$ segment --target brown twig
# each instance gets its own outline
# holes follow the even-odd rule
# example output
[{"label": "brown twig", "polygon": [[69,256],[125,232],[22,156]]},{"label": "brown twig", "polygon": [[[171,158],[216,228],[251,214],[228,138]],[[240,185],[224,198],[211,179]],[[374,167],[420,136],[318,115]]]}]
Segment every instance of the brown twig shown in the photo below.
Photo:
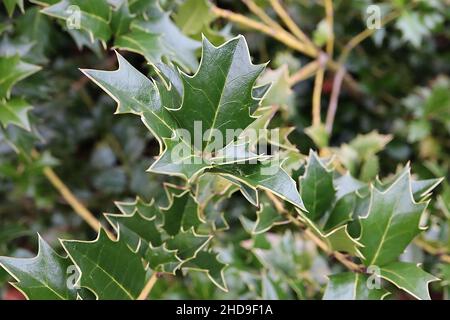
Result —
[{"label": "brown twig", "polygon": [[319,67],[316,73],[315,81],[314,85],[312,103],[312,122],[313,126],[318,126],[321,122],[321,99],[323,83],[324,76],[325,70],[325,65],[327,58],[326,54],[321,54],[318,58]]},{"label": "brown twig", "polygon": [[290,76],[289,81],[289,85],[292,86],[311,77],[315,74],[319,67],[319,62],[315,60],[305,65],[301,68],[295,73]]},{"label": "brown twig", "polygon": [[414,241],[414,244],[425,251],[431,255],[437,256],[442,262],[449,263],[450,265],[450,256],[445,248],[437,248],[424,240],[420,238],[416,238]]},{"label": "brown twig", "polygon": [[280,3],[279,0],[270,0],[271,5],[277,14],[283,22],[288,28],[299,40],[303,42],[313,50],[316,52],[318,51],[315,47],[311,40],[308,37],[292,19],[287,12]]},{"label": "brown twig", "polygon": [[335,117],[335,116],[337,109],[338,101],[342,84],[343,79],[345,75],[346,71],[344,67],[341,67],[335,75],[334,77],[332,90],[331,95],[327,112],[326,122],[325,127],[328,134],[331,134]]},{"label": "brown twig", "polygon": [[252,0],[242,0],[244,3],[249,9],[252,12],[258,17],[266,24],[276,30],[279,30],[284,31],[284,29],[274,20],[268,15],[266,14],[264,10],[260,7]]},{"label": "brown twig", "polygon": [[158,279],[158,272],[154,272],[148,281],[139,295],[137,299],[138,300],[146,300],[151,291]]},{"label": "brown twig", "polygon": [[[353,37],[345,46],[342,51],[338,60],[338,63],[342,65],[343,64],[345,63],[350,53],[356,46],[369,37],[374,34],[377,30],[378,29],[368,29],[368,28]],[[399,16],[401,15],[401,11],[394,11],[387,15],[381,22],[381,26],[383,26],[390,22],[394,20]]]},{"label": "brown twig", "polygon": [[333,4],[332,0],[325,0],[324,5],[325,3],[326,19],[329,30],[328,39],[327,37],[326,51],[330,59],[331,58],[333,57],[334,43],[334,21],[333,8]]},{"label": "brown twig", "polygon": [[223,9],[213,6],[211,9],[216,16],[224,18],[230,21],[264,33],[291,48],[311,57],[315,57],[318,53],[314,50],[313,50],[287,32],[273,29],[265,24],[246,17],[243,15],[233,12],[229,10]]}]

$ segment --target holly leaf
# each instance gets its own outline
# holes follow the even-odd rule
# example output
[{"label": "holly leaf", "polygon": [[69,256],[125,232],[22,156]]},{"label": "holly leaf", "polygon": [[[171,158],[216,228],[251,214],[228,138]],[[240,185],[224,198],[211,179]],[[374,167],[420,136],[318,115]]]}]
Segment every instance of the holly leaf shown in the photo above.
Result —
[{"label": "holly leaf", "polygon": [[224,291],[228,292],[228,290],[224,275],[224,269],[228,266],[220,262],[218,258],[218,254],[212,252],[206,251],[200,251],[196,256],[196,257],[183,264],[182,267],[183,270],[191,270],[196,271],[205,272],[210,280],[218,287]]},{"label": "holly leaf", "polygon": [[211,21],[214,20],[214,16],[211,12],[210,7],[210,3],[206,0],[186,0],[178,7],[178,11],[174,17],[175,22],[183,33],[187,35],[195,35],[200,33],[203,29],[208,27]]},{"label": "holly leaf", "polygon": [[269,230],[273,227],[277,225],[281,225],[289,223],[290,221],[282,216],[275,208],[271,202],[265,198],[260,202],[259,208],[256,212],[257,218],[252,227],[251,228],[251,233],[257,235],[255,234],[260,234],[265,232]]},{"label": "holly leaf", "polygon": [[166,245],[167,250],[176,250],[175,254],[180,262],[184,262],[195,257],[200,250],[212,239],[212,236],[206,235],[200,235],[195,233],[193,229],[191,229],[186,231],[182,231],[173,237],[167,240]]},{"label": "holly leaf", "polygon": [[3,0],[3,3],[8,13],[8,16],[11,17],[14,13],[16,6],[18,6],[21,12],[24,13],[24,1],[22,0]]},{"label": "holly leaf", "polygon": [[26,101],[22,99],[14,98],[15,99],[0,101],[0,122],[5,129],[9,124],[12,124],[18,126],[26,130],[30,131],[31,129],[29,120],[28,115],[28,111],[33,108]]},{"label": "holly leaf", "polygon": [[[181,65],[187,71],[195,70],[197,68],[198,64],[196,56],[196,50],[200,48],[200,43],[184,35],[170,17],[170,13],[162,11],[158,1],[154,0],[147,1],[146,10],[152,14],[147,15],[147,20],[134,20],[131,25],[132,29],[138,29],[144,32],[159,35],[161,40],[162,46],[165,48],[164,53],[169,59]],[[130,7],[132,13],[134,8],[131,4]],[[150,61],[156,63],[157,61]]]},{"label": "holly leaf", "polygon": [[316,153],[310,150],[310,152],[304,175],[300,179],[299,186],[300,184],[300,194],[308,211],[307,216],[314,221],[320,219],[331,206],[335,198],[336,191],[333,184],[333,172],[327,169],[318,157]]},{"label": "holly leaf", "polygon": [[[200,216],[200,210],[195,200],[189,192],[185,191],[175,194],[170,190],[174,188],[170,185],[166,185],[166,191],[168,196],[169,204],[167,208],[158,208],[153,201],[146,203],[139,199],[132,202],[119,202],[115,203],[123,214],[104,214],[119,235],[119,239],[146,261],[150,269],[157,271],[174,273],[188,261],[195,259],[197,255],[211,240],[212,236],[196,233],[195,229],[206,223]],[[205,263],[210,259],[206,257],[202,257],[189,266],[206,267]],[[215,268],[213,264],[210,271],[213,275],[212,281],[216,284]],[[222,285],[217,285],[222,288]]]},{"label": "holly leaf", "polygon": [[147,203],[138,197],[132,202],[115,202],[115,204],[120,211],[121,211],[123,215],[127,215],[130,216],[137,212],[143,217],[149,220],[153,220],[156,217],[161,214],[161,213],[158,207],[154,205],[154,201],[153,200]]},{"label": "holly leaf", "polygon": [[347,223],[352,220],[355,212],[357,208],[360,198],[357,193],[349,193],[337,201],[332,209],[323,229],[328,231]]},{"label": "holly leaf", "polygon": [[380,134],[376,131],[371,132],[363,135],[361,134],[357,135],[357,137],[350,142],[349,145],[352,149],[356,151],[359,157],[363,159],[367,159],[379,152],[383,150],[388,143],[392,140],[392,135],[386,135]]},{"label": "holly leaf", "polygon": [[300,220],[306,224],[311,230],[314,234],[327,244],[330,250],[346,252],[356,256],[363,257],[361,251],[362,244],[358,240],[353,238],[349,233],[347,224],[342,225],[326,231],[320,226],[310,219],[306,214],[301,211],[297,209],[299,216]]},{"label": "holly leaf", "polygon": [[180,265],[185,261],[180,262],[176,255],[176,250],[168,250],[165,245],[158,247],[153,247],[150,245],[145,254],[145,259],[148,263],[149,268],[155,271],[162,272],[166,272],[170,273],[175,274],[175,271],[179,269]]},{"label": "holly leaf", "polygon": [[[263,69],[263,65],[256,66],[251,63],[247,46],[244,38],[240,35],[219,47],[215,47],[204,38],[203,43],[202,63],[195,75],[191,77],[162,64],[155,65],[162,81],[156,84],[135,69],[118,54],[119,70],[111,71],[82,70],[86,74],[115,99],[118,103],[117,113],[133,113],[141,116],[144,123],[158,139],[163,152],[150,167],[148,171],[179,176],[190,181],[209,170],[245,185],[244,191],[254,203],[257,187],[268,190],[299,207],[304,208],[294,182],[280,166],[279,161],[257,162],[267,156],[254,154],[250,151],[251,143],[247,141],[235,140],[228,130],[244,132],[257,119],[249,113],[259,105],[262,96],[253,97],[255,80]],[[261,125],[266,125],[269,121],[262,115]],[[205,138],[203,142],[196,142],[199,134]],[[263,94],[269,88],[265,86],[258,94]],[[255,160],[252,164],[242,163],[247,160]],[[200,128],[196,127],[200,123]]]},{"label": "holly leaf", "polygon": [[119,36],[129,31],[131,23],[136,16],[130,13],[129,6],[127,1],[117,1],[115,2],[119,2],[115,4],[109,2],[117,9],[113,11],[110,26],[112,31],[115,36]]},{"label": "holly leaf", "polygon": [[321,124],[318,124],[305,128],[305,134],[313,140],[317,147],[321,149],[327,147],[329,143],[329,134],[326,129],[325,125]]},{"label": "holly leaf", "polygon": [[436,179],[415,180],[411,181],[411,186],[413,194],[415,201],[422,201],[430,196],[432,191],[445,179],[443,178],[434,178]]},{"label": "holly leaf", "polygon": [[156,247],[162,245],[162,240],[161,235],[156,225],[156,216],[150,219],[143,216],[136,210],[131,215],[119,214],[104,214],[107,219],[114,228],[121,239],[126,242],[131,249],[135,252],[139,252],[144,254],[148,246],[151,245]]},{"label": "holly leaf", "polygon": [[111,15],[111,8],[106,0],[87,1],[79,0],[62,0],[62,1],[42,9],[41,12],[48,15],[65,21],[68,26],[74,29],[81,29],[88,33],[92,43],[96,39],[98,39],[105,43],[110,39],[112,32],[110,27]]},{"label": "holly leaf", "polygon": [[18,40],[11,40],[6,34],[2,39],[0,43],[0,56],[4,56],[6,57],[18,55],[22,57],[28,54],[33,47],[34,43],[25,42],[22,40],[16,41]]},{"label": "holly leaf", "polygon": [[157,34],[147,32],[139,29],[133,28],[130,33],[123,34],[115,40],[115,47],[124,50],[137,53],[145,57],[146,60],[153,63],[160,61],[163,55],[168,53],[163,45],[161,41],[161,36]]},{"label": "holly leaf", "polygon": [[427,202],[416,203],[413,198],[411,187],[411,180],[408,168],[386,191],[380,191],[376,188],[372,188],[369,210],[366,216],[360,219],[361,229],[361,234],[359,240],[364,246],[361,250],[365,258],[363,262],[366,266],[375,265],[384,265],[394,261],[406,248],[409,244],[422,230],[419,225],[422,214],[427,206]]},{"label": "holly leaf", "polygon": [[293,93],[289,79],[289,73],[287,65],[283,65],[277,69],[273,70],[269,69],[264,72],[262,76],[258,80],[258,84],[263,85],[263,84],[272,83],[270,88],[262,100],[262,105],[265,106],[273,106],[273,105],[286,107],[291,105],[293,102]]},{"label": "holly leaf", "polygon": [[139,295],[145,284],[145,271],[140,256],[132,252],[130,248],[121,240],[114,241],[109,238],[103,230],[100,230],[97,239],[93,241],[61,240],[61,243],[71,259],[79,269],[81,274],[80,278],[78,282],[81,286],[87,288],[93,292],[98,299],[108,299],[135,300]]},{"label": "holly leaf", "polygon": [[350,193],[352,193],[362,189],[367,186],[366,184],[356,179],[347,171],[345,174],[333,180],[333,184],[335,188],[336,192],[336,200],[338,200]]},{"label": "holly leaf", "polygon": [[[306,211],[302,199],[297,190],[295,182],[280,166],[278,161],[269,160],[267,161],[261,161],[255,164],[245,164],[241,163],[237,164],[223,165],[210,169],[209,171],[219,174],[234,183],[238,181],[253,190],[254,193],[257,197],[257,190],[259,189],[266,190],[293,204],[297,207]],[[257,204],[259,203],[259,199],[255,199]]]},{"label": "holly leaf", "polygon": [[5,98],[9,98],[11,91],[12,87],[18,82],[33,74],[41,69],[41,67],[31,64],[22,61],[18,55],[17,56],[0,57],[0,99]]},{"label": "holly leaf", "polygon": [[250,110],[260,103],[258,99],[253,98],[252,92],[256,79],[263,70],[266,65],[252,65],[246,41],[241,35],[218,47],[213,46],[207,39],[203,38],[203,47],[201,64],[193,77],[189,76],[183,73],[181,75],[184,90],[182,104],[173,114],[182,128],[188,131],[193,138],[196,134],[195,125],[201,123],[202,132],[209,133],[202,145],[202,151],[209,143],[213,142],[215,131],[219,131],[224,139],[223,146],[231,142],[234,137],[227,134],[227,130],[243,130],[254,121],[250,114]]},{"label": "holly leaf", "polygon": [[178,196],[177,195],[173,196],[170,203],[168,208],[162,210],[164,214],[164,223],[162,227],[169,235],[173,236],[177,235],[180,231],[184,230],[188,230],[192,228],[196,229],[200,224],[204,223],[200,216],[198,206],[194,199],[188,191],[187,191]]},{"label": "holly leaf", "polygon": [[0,257],[0,264],[17,282],[11,284],[26,296],[27,299],[56,300],[75,300],[77,296],[77,290],[68,285],[68,271],[72,263],[67,257],[60,257],[39,235],[39,245],[38,254],[33,258],[22,258]]},{"label": "holly leaf", "polygon": [[154,82],[146,77],[125,60],[120,54],[116,53],[118,58],[119,66],[117,70],[113,71],[102,71],[86,69],[80,70],[87,76],[98,85],[114,99],[117,103],[116,114],[129,113],[139,115],[146,126],[160,142],[160,146],[163,147],[162,138],[169,138],[173,135],[173,131],[177,126],[175,121],[167,109],[162,106],[158,90]]},{"label": "holly leaf", "polygon": [[434,281],[438,281],[439,279],[424,271],[419,267],[416,264],[403,262],[395,262],[382,266],[380,269],[380,276],[392,283],[399,288],[405,291],[413,296],[417,299],[424,300],[431,300],[428,289],[428,284]]},{"label": "holly leaf", "polygon": [[366,275],[357,273],[347,272],[329,276],[329,280],[323,296],[323,300],[382,300],[390,293],[382,288],[369,288],[369,284],[370,278]]}]

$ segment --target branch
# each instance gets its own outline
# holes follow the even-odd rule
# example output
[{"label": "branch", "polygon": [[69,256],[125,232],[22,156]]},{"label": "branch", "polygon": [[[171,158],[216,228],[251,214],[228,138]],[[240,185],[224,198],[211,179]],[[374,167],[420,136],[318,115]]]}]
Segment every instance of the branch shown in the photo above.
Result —
[{"label": "branch", "polygon": [[312,48],[316,53],[318,51],[317,50],[312,42],[308,37],[298,26],[292,19],[287,12],[280,3],[279,0],[270,0],[270,2],[273,8],[277,14],[281,19],[283,22],[296,37],[301,41],[305,43],[308,47]]},{"label": "branch", "polygon": [[311,77],[315,74],[319,67],[319,62],[316,60],[313,61],[305,65],[297,71],[297,72],[290,76],[289,81],[289,85],[292,86],[298,83]]},{"label": "branch", "polygon": [[230,21],[264,33],[289,47],[306,55],[312,57],[316,57],[317,53],[316,50],[312,50],[289,33],[285,31],[276,30],[270,27],[265,24],[246,17],[243,15],[227,10],[212,6],[211,10],[215,15],[219,17],[224,18]]},{"label": "branch", "polygon": [[[346,44],[337,62],[341,65],[345,63],[350,53],[356,46],[369,37],[374,34],[377,30],[378,29],[368,29],[369,28],[366,29],[355,36]],[[382,20],[380,24],[383,26],[390,22],[394,20],[399,16],[401,15],[401,11],[395,11],[393,12],[392,12],[383,19]]]},{"label": "branch", "polygon": [[446,254],[447,250],[444,248],[437,248],[424,240],[420,238],[416,238],[413,243],[423,250],[431,255],[437,256],[442,262],[449,263],[450,265],[450,255]]},{"label": "branch", "polygon": [[333,8],[333,4],[332,0],[325,0],[326,20],[328,25],[329,31],[329,35],[327,39],[326,50],[329,57],[330,58],[334,57],[333,56],[334,44],[334,23]]},{"label": "branch", "polygon": [[158,278],[158,272],[155,271],[149,279],[148,281],[139,295],[137,299],[138,300],[146,300],[156,282],[157,282]]},{"label": "branch", "polygon": [[325,54],[321,54],[318,58],[319,67],[316,76],[314,86],[312,102],[312,126],[316,126],[320,125],[321,121],[321,96],[325,69],[325,65],[327,58]]},{"label": "branch", "polygon": [[342,84],[342,82],[346,73],[346,69],[342,66],[335,75],[334,77],[333,86],[328,108],[325,127],[328,134],[331,134],[335,117],[335,116],[337,109],[338,101]]},{"label": "branch", "polygon": [[264,12],[264,10],[257,5],[253,0],[242,0],[245,4],[250,10],[252,12],[258,17],[267,25],[277,30],[284,31],[284,30],[280,25]]},{"label": "branch", "polygon": [[[314,47],[312,50],[303,43],[286,31],[278,32],[266,25],[257,21],[248,18],[240,14],[213,6],[211,9],[215,15],[246,27],[266,34],[287,46],[299,52],[316,59],[321,52]],[[346,72],[344,79],[345,83],[351,92],[358,93],[358,95],[361,91],[357,82]],[[340,68],[340,64],[330,58],[327,62],[327,67],[336,73]]]}]

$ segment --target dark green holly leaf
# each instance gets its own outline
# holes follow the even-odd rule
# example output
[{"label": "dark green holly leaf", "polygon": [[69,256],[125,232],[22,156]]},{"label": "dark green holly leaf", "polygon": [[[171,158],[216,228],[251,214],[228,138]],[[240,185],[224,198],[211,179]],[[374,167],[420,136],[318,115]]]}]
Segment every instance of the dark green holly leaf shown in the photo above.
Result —
[{"label": "dark green holly leaf", "polygon": [[415,180],[411,181],[411,185],[413,194],[415,201],[421,201],[429,196],[434,189],[445,179],[443,178],[437,178],[435,179]]},{"label": "dark green holly leaf", "polygon": [[145,284],[145,271],[140,256],[132,252],[130,248],[122,240],[114,241],[108,238],[105,232],[101,229],[96,240],[90,241],[62,240],[62,245],[81,272],[81,276],[79,280],[79,284],[95,293],[97,299],[114,299],[135,300],[139,295]]},{"label": "dark green holly leaf", "polygon": [[300,193],[306,208],[308,211],[307,215],[314,221],[320,219],[330,208],[335,198],[336,191],[333,185],[333,175],[332,171],[328,170],[318,157],[316,153],[312,151],[310,151],[305,173],[300,179]]},{"label": "dark green holly leaf", "polygon": [[182,231],[175,236],[167,240],[166,244],[167,250],[176,250],[176,256],[179,260],[181,262],[191,259],[211,240],[212,236],[204,235],[199,235],[195,233],[193,229],[191,229],[186,231]]},{"label": "dark green holly leaf", "polygon": [[390,293],[382,288],[370,288],[371,285],[369,276],[363,274],[348,272],[329,276],[329,280],[322,300],[380,300],[385,298]]},{"label": "dark green holly leaf", "polygon": [[421,231],[419,224],[421,216],[428,203],[417,203],[414,201],[411,189],[411,182],[409,170],[406,170],[386,191],[380,191],[375,188],[372,189],[371,200],[367,216],[360,219],[361,227],[361,235],[359,240],[364,246],[361,250],[365,257],[364,264],[368,266],[373,265],[383,265],[393,261],[405,250],[408,245]]},{"label": "dark green holly leaf", "polygon": [[208,27],[210,23],[214,18],[214,16],[210,10],[210,3],[206,0],[185,0],[179,7],[174,19],[175,22],[183,33],[187,35],[195,35],[200,33],[203,29]]},{"label": "dark green holly leaf", "polygon": [[178,126],[167,109],[162,106],[157,88],[153,82],[141,73],[125,60],[121,55],[117,53],[119,68],[115,71],[82,70],[86,75],[108,93],[118,104],[116,113],[132,113],[140,116],[144,123],[156,138],[160,141],[162,146],[162,138],[170,138],[173,134],[173,130]]},{"label": "dark green holly leaf", "polygon": [[[244,130],[256,119],[250,115],[250,111],[259,105],[260,99],[252,96],[256,78],[263,69],[263,65],[256,66],[251,63],[246,43],[243,37],[237,37],[216,48],[204,38],[202,64],[194,77],[190,77],[182,73],[181,77],[172,69],[162,64],[156,66],[163,83],[157,86],[134,68],[119,55],[119,69],[111,72],[107,71],[84,70],[84,72],[114,98],[119,103],[118,114],[127,112],[140,115],[146,125],[156,137],[164,142],[165,150],[149,169],[153,172],[179,176],[191,181],[209,168],[214,172],[244,184],[254,190],[251,194],[253,200],[257,187],[268,190],[299,207],[304,208],[293,180],[280,168],[279,161],[232,165],[235,162],[263,157],[252,153],[248,142],[234,141],[233,135],[227,134],[227,130]],[[199,147],[192,139],[197,137],[198,133],[194,126],[201,122],[201,132],[210,133]],[[218,147],[214,131],[221,133],[225,138]],[[268,121],[264,116],[261,126],[267,125]],[[188,131],[188,138],[181,133]]]},{"label": "dark green holly leaf", "polygon": [[68,280],[69,269],[72,265],[70,259],[62,257],[55,253],[51,247],[39,236],[39,248],[37,256],[33,258],[20,258],[0,257],[0,264],[17,282],[12,284],[29,299],[58,300],[75,300],[77,296],[77,291]]},{"label": "dark green holly leaf", "polygon": [[29,54],[26,56],[33,62],[39,64],[48,62],[46,55],[51,49],[53,35],[55,31],[51,22],[50,18],[41,13],[38,7],[31,7],[26,10],[25,14],[19,17],[16,21],[16,29],[18,34],[20,34],[20,38],[31,46]]},{"label": "dark green holly leaf", "polygon": [[331,250],[338,251],[346,252],[356,256],[362,257],[361,249],[362,245],[359,241],[351,236],[348,231],[348,225],[346,224],[334,228],[326,231],[321,227],[309,218],[306,214],[299,210],[297,210],[301,221],[305,223],[307,227],[311,228],[315,235],[325,242]]},{"label": "dark green holly leaf", "polygon": [[419,267],[416,264],[403,262],[395,262],[382,266],[380,269],[380,276],[397,286],[399,288],[407,292],[418,299],[425,300],[430,300],[430,297],[428,289],[428,283],[439,280],[439,279],[424,271]]},{"label": "dark green holly leaf", "polygon": [[194,153],[190,145],[184,142],[181,138],[176,137],[172,139],[163,139],[166,148],[159,158],[151,165],[148,171],[156,173],[179,176],[189,181],[193,180],[207,168],[211,166],[206,160],[199,155]]},{"label": "dark green holly leaf", "polygon": [[269,161],[263,161],[256,164],[250,164],[222,165],[216,168],[211,169],[211,172],[215,172],[228,179],[232,182],[236,180],[248,186],[256,192],[257,189],[261,189],[269,191],[283,199],[293,204],[299,208],[305,210],[302,200],[297,190],[295,182],[280,166],[278,161],[267,160]]},{"label": "dark green holly leaf", "polygon": [[332,209],[323,229],[328,231],[340,226],[352,220],[359,200],[360,198],[357,193],[349,193],[337,201]]},{"label": "dark green holly leaf", "polygon": [[145,254],[145,259],[148,263],[149,268],[155,271],[162,272],[174,273],[180,266],[184,261],[179,260],[176,255],[176,250],[168,250],[165,245],[158,247],[152,247],[150,246]]},{"label": "dark green holly leaf", "polygon": [[214,47],[205,37],[203,41],[202,63],[193,77],[181,74],[184,90],[183,99],[181,107],[173,113],[182,128],[188,130],[192,137],[196,135],[195,128],[196,122],[202,124],[202,132],[209,132],[209,136],[203,142],[203,149],[214,140],[214,130],[219,131],[224,139],[223,146],[227,145],[233,137],[226,133],[227,130],[242,130],[255,120],[250,115],[251,108],[258,104],[258,100],[252,97],[252,92],[256,79],[266,66],[252,64],[245,39],[241,35],[218,47]]},{"label": "dark green holly leaf", "polygon": [[[197,69],[198,63],[196,56],[196,52],[200,47],[200,43],[184,35],[177,26],[171,19],[169,13],[162,10],[157,0],[151,0],[146,3],[147,9],[149,13],[146,20],[135,20],[132,24],[132,28],[140,29],[145,32],[159,35],[164,49],[164,55],[168,57],[171,60],[181,65],[186,70],[191,71]],[[133,12],[134,6],[130,4],[131,11]],[[151,61],[155,63],[159,61]]]},{"label": "dark green holly leaf", "polygon": [[359,190],[367,186],[368,185],[356,179],[352,176],[351,176],[350,172],[347,172],[347,173],[333,180],[333,183],[336,190],[336,200],[338,200],[348,194]]},{"label": "dark green holly leaf", "polygon": [[4,128],[11,124],[18,126],[26,130],[31,130],[29,121],[28,116],[28,112],[32,107],[25,100],[21,99],[13,98],[15,99],[0,101],[0,122]]},{"label": "dark green holly leaf", "polygon": [[8,13],[9,17],[13,17],[12,16],[14,13],[16,6],[18,6],[23,14],[24,10],[24,0],[3,0],[3,3]]},{"label": "dark green holly leaf", "polygon": [[45,8],[41,12],[65,21],[69,28],[78,29],[82,29],[88,33],[93,43],[96,38],[106,43],[110,39],[112,32],[109,24],[111,19],[111,8],[106,0],[87,1],[81,0],[63,0],[55,4]]},{"label": "dark green holly leaf", "polygon": [[224,275],[224,270],[227,265],[222,263],[218,260],[218,255],[212,252],[206,251],[202,251],[197,253],[195,257],[182,265],[182,269],[198,271],[206,273],[211,281],[218,287],[225,291],[229,291],[228,290]]},{"label": "dark green holly leaf", "polygon": [[119,236],[119,238],[127,243],[133,251],[144,254],[150,244],[153,246],[158,246],[162,245],[161,235],[155,223],[156,218],[150,219],[143,216],[136,210],[133,214],[129,215],[119,214],[105,214],[105,216],[114,228]]},{"label": "dark green holly leaf", "polygon": [[265,198],[260,201],[260,205],[257,211],[257,218],[253,225],[251,229],[252,234],[258,234],[263,233],[271,229],[273,226],[286,224],[290,222],[287,218],[283,217],[275,208],[271,202]]},{"label": "dark green holly leaf", "polygon": [[[129,31],[132,20],[136,17],[130,13],[129,7],[127,1],[121,1],[122,3],[117,3],[114,5],[118,8],[113,11],[111,21],[111,30],[115,36],[119,36]],[[120,1],[115,1],[120,2]]]},{"label": "dark green holly leaf", "polygon": [[164,223],[162,227],[170,236],[175,236],[181,231],[188,230],[192,228],[196,229],[203,222],[200,216],[198,206],[194,199],[188,190],[180,195],[175,195],[170,199],[171,203],[170,203],[168,208],[161,210],[164,214]]},{"label": "dark green holly leaf", "polygon": [[17,54],[16,56],[4,57],[0,57],[0,99],[10,97],[11,90],[14,85],[21,80],[27,77],[40,70],[41,68],[38,66],[21,61],[20,57]]},{"label": "dark green holly leaf", "polygon": [[139,29],[133,28],[131,32],[122,35],[118,37],[115,41],[115,47],[128,51],[137,53],[145,57],[147,61],[154,63],[160,61],[162,56],[166,54],[165,49],[161,41],[160,35],[143,31]]},{"label": "dark green holly leaf", "polygon": [[151,220],[159,215],[161,215],[160,211],[158,207],[154,205],[154,201],[153,200],[149,203],[144,202],[143,200],[137,197],[135,201],[131,202],[115,202],[115,204],[122,213],[129,216],[137,212],[145,218]]}]

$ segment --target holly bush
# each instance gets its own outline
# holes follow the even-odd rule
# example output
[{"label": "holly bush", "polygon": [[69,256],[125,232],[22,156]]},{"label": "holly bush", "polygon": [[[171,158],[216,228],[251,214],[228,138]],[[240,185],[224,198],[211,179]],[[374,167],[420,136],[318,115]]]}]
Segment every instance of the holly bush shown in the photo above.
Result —
[{"label": "holly bush", "polygon": [[450,5],[448,1],[360,0],[246,0],[240,1],[168,0],[3,0],[0,27],[0,256],[0,294],[6,299],[444,299],[450,294],[450,166],[450,64]]}]

